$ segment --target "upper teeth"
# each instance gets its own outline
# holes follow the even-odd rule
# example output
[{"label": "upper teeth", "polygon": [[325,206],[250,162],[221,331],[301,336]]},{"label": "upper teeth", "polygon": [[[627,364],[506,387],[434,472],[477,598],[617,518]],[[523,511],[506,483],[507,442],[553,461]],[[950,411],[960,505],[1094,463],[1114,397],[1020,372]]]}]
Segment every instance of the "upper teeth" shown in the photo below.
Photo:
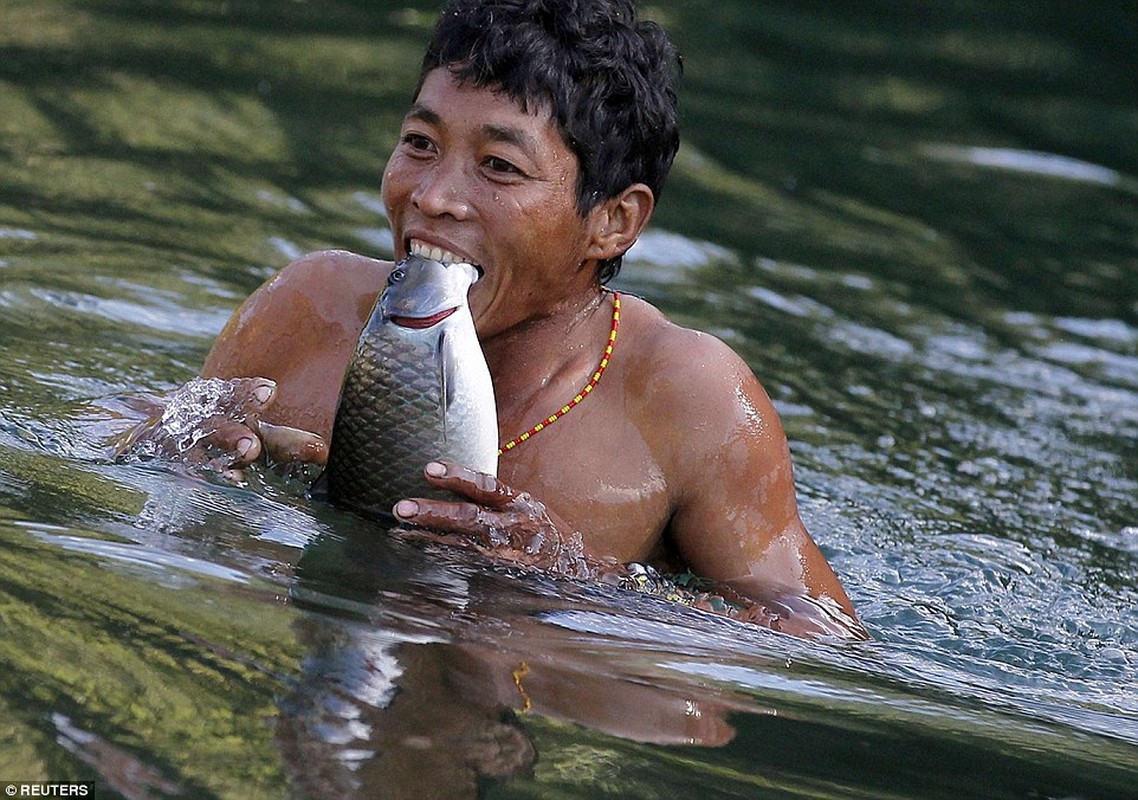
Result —
[{"label": "upper teeth", "polygon": [[428,245],[420,241],[412,240],[410,243],[410,252],[415,255],[446,264],[456,263],[465,261],[449,251]]}]

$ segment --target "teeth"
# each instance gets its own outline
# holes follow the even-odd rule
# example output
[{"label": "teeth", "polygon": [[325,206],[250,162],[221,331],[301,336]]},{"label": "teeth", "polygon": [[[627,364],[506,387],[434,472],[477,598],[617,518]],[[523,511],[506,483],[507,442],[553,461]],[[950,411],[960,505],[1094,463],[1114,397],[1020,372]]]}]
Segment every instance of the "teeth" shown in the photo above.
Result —
[{"label": "teeth", "polygon": [[430,246],[418,240],[412,240],[410,243],[410,252],[415,255],[419,256],[446,264],[458,263],[464,261],[449,251],[436,247]]}]

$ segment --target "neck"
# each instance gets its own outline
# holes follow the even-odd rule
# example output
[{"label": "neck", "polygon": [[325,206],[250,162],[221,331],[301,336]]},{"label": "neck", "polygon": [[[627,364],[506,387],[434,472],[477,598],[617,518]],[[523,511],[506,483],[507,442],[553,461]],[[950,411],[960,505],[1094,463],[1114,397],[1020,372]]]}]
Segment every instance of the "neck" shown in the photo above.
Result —
[{"label": "neck", "polygon": [[[576,390],[582,374],[591,373],[604,346],[611,321],[611,306],[606,301],[607,293],[599,286],[595,285],[545,311],[481,341],[493,381],[501,419],[518,412],[523,414],[530,403],[539,403],[545,389],[552,393]],[[559,405],[566,398],[555,398]]]}]

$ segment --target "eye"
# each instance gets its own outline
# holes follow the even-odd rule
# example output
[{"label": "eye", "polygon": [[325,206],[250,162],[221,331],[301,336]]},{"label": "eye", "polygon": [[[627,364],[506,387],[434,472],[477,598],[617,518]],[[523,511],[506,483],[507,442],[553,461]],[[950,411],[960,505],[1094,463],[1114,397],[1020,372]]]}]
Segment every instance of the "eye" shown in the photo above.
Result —
[{"label": "eye", "polygon": [[404,134],[401,138],[401,143],[414,152],[431,153],[435,151],[434,144],[431,139],[421,134],[410,132]]},{"label": "eye", "polygon": [[485,159],[484,164],[489,171],[496,174],[506,176],[521,176],[524,174],[520,168],[505,159],[495,156],[490,156]]},{"label": "eye", "polygon": [[390,274],[388,278],[388,285],[393,285],[402,281],[405,276],[405,271],[402,269],[395,269]]}]

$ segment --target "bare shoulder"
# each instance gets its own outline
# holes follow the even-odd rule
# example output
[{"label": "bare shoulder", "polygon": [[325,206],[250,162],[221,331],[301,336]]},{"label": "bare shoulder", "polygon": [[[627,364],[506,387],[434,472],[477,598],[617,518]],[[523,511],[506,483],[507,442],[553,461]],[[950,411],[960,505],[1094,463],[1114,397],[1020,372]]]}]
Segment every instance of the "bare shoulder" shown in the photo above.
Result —
[{"label": "bare shoulder", "polygon": [[265,377],[278,382],[277,398],[266,421],[299,427],[328,436],[342,377],[355,344],[391,268],[392,264],[345,251],[334,250],[312,253],[290,263],[252,293],[234,313],[216,339],[202,366],[203,377]]},{"label": "bare shoulder", "polygon": [[364,321],[391,268],[390,263],[340,250],[329,250],[308,254],[291,262],[254,291],[235,312],[219,336],[214,348],[250,344],[252,340],[292,326],[353,325]]},{"label": "bare shoulder", "polygon": [[391,262],[377,259],[345,250],[329,249],[306,254],[294,260],[277,273],[277,277],[288,279],[346,273],[351,274],[361,274],[390,271]]},{"label": "bare shoulder", "polygon": [[758,409],[765,415],[774,412],[765,391],[744,359],[719,338],[711,334],[677,325],[649,303],[632,297],[623,300],[622,333],[627,327],[629,335],[629,381],[642,387],[645,399],[655,405],[658,412],[670,411],[674,422],[700,417],[702,427],[714,426],[717,421],[735,427],[739,422],[738,414],[751,415]]},{"label": "bare shoulder", "polygon": [[275,304],[292,302],[301,299],[316,306],[315,310],[336,316],[353,311],[366,314],[391,270],[392,263],[342,250],[326,250],[308,254],[291,262],[272,277],[250,297],[250,301],[271,302]]},{"label": "bare shoulder", "polygon": [[626,357],[625,405],[668,478],[679,521],[685,519],[685,508],[701,519],[700,525],[707,525],[706,509],[728,507],[750,492],[756,476],[770,476],[770,480],[784,486],[784,516],[791,514],[793,499],[789,447],[782,424],[769,396],[744,359],[716,336],[677,325],[647,303],[629,298],[626,314],[622,314],[622,334],[627,316],[629,332],[628,351],[616,355]]}]

